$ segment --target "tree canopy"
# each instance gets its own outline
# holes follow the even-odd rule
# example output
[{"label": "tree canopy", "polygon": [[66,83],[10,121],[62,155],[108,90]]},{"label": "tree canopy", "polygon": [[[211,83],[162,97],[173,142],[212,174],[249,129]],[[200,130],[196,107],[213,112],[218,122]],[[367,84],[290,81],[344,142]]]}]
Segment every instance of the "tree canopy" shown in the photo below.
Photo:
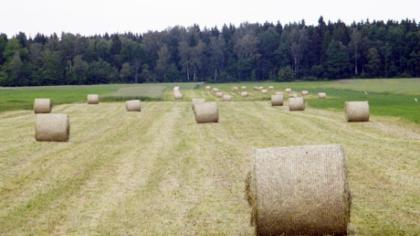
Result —
[{"label": "tree canopy", "polygon": [[222,82],[274,80],[282,81],[297,80],[318,80],[348,78],[391,77],[420,77],[420,24],[413,20],[391,21],[366,21],[347,25],[342,22],[325,22],[321,16],[317,25],[307,25],[303,22],[282,25],[280,22],[259,24],[244,23],[238,26],[226,25],[220,28],[200,28],[197,24],[187,28],[178,26],[162,31],[152,31],[142,34],[125,33],[121,34],[85,36],[67,33],[48,35],[39,34],[28,38],[23,32],[11,37],[0,33],[0,86],[52,85],[112,83],[123,83],[197,81]]}]

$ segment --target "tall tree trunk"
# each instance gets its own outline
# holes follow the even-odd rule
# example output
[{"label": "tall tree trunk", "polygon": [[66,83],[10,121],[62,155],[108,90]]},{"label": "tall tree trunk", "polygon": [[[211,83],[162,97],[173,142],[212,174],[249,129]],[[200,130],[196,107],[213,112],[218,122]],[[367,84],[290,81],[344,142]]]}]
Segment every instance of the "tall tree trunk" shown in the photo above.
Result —
[{"label": "tall tree trunk", "polygon": [[186,70],[187,73],[187,81],[190,81],[189,68],[189,64],[187,61],[187,69],[186,67],[187,71]]},{"label": "tall tree trunk", "polygon": [[355,70],[354,71],[355,75],[358,75],[358,65],[357,67],[358,61],[358,50],[356,46],[355,48],[355,69],[354,67]]}]

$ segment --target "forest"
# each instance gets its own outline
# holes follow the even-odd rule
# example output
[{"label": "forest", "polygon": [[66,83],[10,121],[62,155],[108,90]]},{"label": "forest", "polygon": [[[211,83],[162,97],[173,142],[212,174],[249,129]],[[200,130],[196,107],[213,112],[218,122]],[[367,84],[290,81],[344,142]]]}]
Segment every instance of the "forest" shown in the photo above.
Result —
[{"label": "forest", "polygon": [[364,21],[348,25],[340,21],[327,23],[321,16],[316,25],[307,25],[304,21],[286,24],[276,23],[243,23],[238,26],[228,25],[218,28],[201,28],[197,24],[190,27],[175,26],[162,31],[150,31],[142,34],[128,33],[85,36],[69,33],[46,35],[40,34],[30,37],[22,32],[10,37],[4,33],[0,33],[0,86],[26,86],[49,85],[122,83],[165,82],[194,82],[198,81],[215,82],[253,81],[331,80],[346,78],[365,78],[420,77],[420,24],[413,20],[391,21]]}]

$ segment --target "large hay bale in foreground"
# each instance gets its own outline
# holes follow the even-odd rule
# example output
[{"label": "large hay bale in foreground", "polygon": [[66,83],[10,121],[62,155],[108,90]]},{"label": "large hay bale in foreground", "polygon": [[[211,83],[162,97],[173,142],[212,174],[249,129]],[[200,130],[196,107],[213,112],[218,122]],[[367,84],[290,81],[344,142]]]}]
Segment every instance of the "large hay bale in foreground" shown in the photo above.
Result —
[{"label": "large hay bale in foreground", "polygon": [[346,120],[349,122],[358,122],[369,121],[369,105],[368,101],[349,101],[345,103],[345,112]]},{"label": "large hay bale in foreground", "polygon": [[44,98],[38,98],[34,100],[34,101],[33,107],[34,113],[50,113],[52,109],[52,104],[50,99]]},{"label": "large hay bale in foreground", "polygon": [[288,100],[289,111],[303,111],[305,108],[305,102],[303,97],[290,97]]},{"label": "large hay bale in foreground", "polygon": [[232,100],[232,96],[230,95],[225,94],[224,96],[223,94],[222,100],[225,101],[231,101]]},{"label": "large hay bale in foreground", "polygon": [[255,160],[253,169],[248,177],[246,189],[249,203],[253,208],[252,221],[256,228],[257,235],[346,235],[350,216],[351,197],[348,185],[345,155],[341,145],[315,145],[310,146],[256,149],[254,156]]},{"label": "large hay bale in foreground", "polygon": [[319,92],[318,94],[318,98],[321,99],[325,99],[327,95],[326,94],[325,92]]},{"label": "large hay bale in foreground", "polygon": [[65,142],[69,140],[70,132],[70,126],[69,119],[68,115],[64,114],[39,114],[36,116],[35,135],[35,139],[38,141],[50,141]]},{"label": "large hay bale in foreground", "polygon": [[219,116],[218,107],[216,102],[207,102],[203,103],[193,104],[193,109],[195,117],[195,119],[197,123],[209,123],[218,122],[219,120]]},{"label": "large hay bale in foreground", "polygon": [[240,95],[243,97],[247,97],[249,95],[248,92],[244,91],[242,91]]},{"label": "large hay bale in foreground", "polygon": [[140,112],[141,110],[141,104],[140,100],[128,100],[130,101],[126,101],[126,111],[131,112]]},{"label": "large hay bale in foreground", "polygon": [[284,101],[284,97],[283,94],[275,94],[277,95],[272,95],[271,98],[271,102],[272,106],[283,106]]},{"label": "large hay bale in foreground", "polygon": [[88,95],[87,96],[87,103],[90,104],[99,104],[99,96],[96,94],[90,94]]}]

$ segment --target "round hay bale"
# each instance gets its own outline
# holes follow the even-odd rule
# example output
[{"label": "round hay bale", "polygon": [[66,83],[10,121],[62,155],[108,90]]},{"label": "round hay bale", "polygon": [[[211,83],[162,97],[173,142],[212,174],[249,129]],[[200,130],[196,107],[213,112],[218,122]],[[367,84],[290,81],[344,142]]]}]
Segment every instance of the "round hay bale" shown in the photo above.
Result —
[{"label": "round hay bale", "polygon": [[192,101],[192,108],[194,111],[194,106],[195,104],[204,103],[205,101],[205,99],[203,98],[193,98]]},{"label": "round hay bale", "polygon": [[210,90],[211,88],[211,86],[206,86],[205,88],[206,90]]},{"label": "round hay bale", "polygon": [[301,92],[302,96],[305,96],[309,94],[309,91],[305,90],[304,90],[302,91]]},{"label": "round hay bale", "polygon": [[239,87],[235,86],[231,89],[234,91],[240,90],[239,89]]},{"label": "round hay bale", "polygon": [[130,101],[126,101],[126,111],[129,112],[140,112],[141,110],[141,105],[140,100],[128,100]]},{"label": "round hay bale", "polygon": [[327,96],[325,92],[319,92],[318,94],[318,98],[323,99],[327,98],[325,97]]},{"label": "round hay bale", "polygon": [[88,95],[87,96],[87,103],[90,104],[99,104],[99,96],[96,94],[90,94]]},{"label": "round hay bale", "polygon": [[174,96],[176,100],[179,100],[183,98],[183,96],[181,92],[179,91],[174,91]]},{"label": "round hay bale", "polygon": [[263,89],[260,91],[264,94],[268,93],[268,90],[267,89]]},{"label": "round hay bale", "polygon": [[70,132],[70,126],[69,119],[68,115],[64,114],[38,114],[36,117],[35,133],[35,137],[36,141],[48,141],[65,142],[69,140]]},{"label": "round hay bale", "polygon": [[292,93],[292,89],[290,88],[286,88],[285,91],[286,92],[290,93],[291,91]]},{"label": "round hay bale", "polygon": [[349,101],[345,103],[345,112],[346,120],[349,122],[360,122],[369,121],[369,105],[368,101]]},{"label": "round hay bale", "polygon": [[271,98],[271,102],[272,106],[283,106],[284,101],[284,97],[283,94],[275,94],[277,95],[272,95]]},{"label": "round hay bale", "polygon": [[34,113],[50,113],[52,109],[52,104],[50,99],[44,98],[38,98],[34,100],[34,101],[33,107]]},{"label": "round hay bale", "polygon": [[218,91],[217,93],[216,91],[216,96],[219,97],[223,97],[224,93],[220,91]]},{"label": "round hay bale", "polygon": [[219,118],[219,116],[218,107],[216,102],[207,102],[203,103],[193,104],[193,109],[195,117],[196,122],[199,123],[209,123],[218,122]]},{"label": "round hay bale", "polygon": [[231,101],[232,100],[232,96],[230,95],[225,94],[224,96],[223,94],[222,100],[225,101]]},{"label": "round hay bale", "polygon": [[179,91],[180,89],[180,87],[179,86],[175,86],[173,89],[173,91]]},{"label": "round hay bale", "polygon": [[305,108],[305,102],[303,97],[290,97],[288,100],[289,111],[303,111]]},{"label": "round hay bale", "polygon": [[240,95],[243,97],[247,97],[249,95],[248,92],[244,91],[243,92],[242,91]]},{"label": "round hay bale", "polygon": [[257,235],[346,235],[350,217],[351,195],[349,190],[347,178],[346,159],[341,145],[313,145],[309,146],[257,149],[254,154],[254,167],[246,182],[246,187],[249,203],[253,208],[252,221],[256,228]]},{"label": "round hay bale", "polygon": [[247,87],[245,86],[241,86],[242,91],[243,90],[247,89]]}]

